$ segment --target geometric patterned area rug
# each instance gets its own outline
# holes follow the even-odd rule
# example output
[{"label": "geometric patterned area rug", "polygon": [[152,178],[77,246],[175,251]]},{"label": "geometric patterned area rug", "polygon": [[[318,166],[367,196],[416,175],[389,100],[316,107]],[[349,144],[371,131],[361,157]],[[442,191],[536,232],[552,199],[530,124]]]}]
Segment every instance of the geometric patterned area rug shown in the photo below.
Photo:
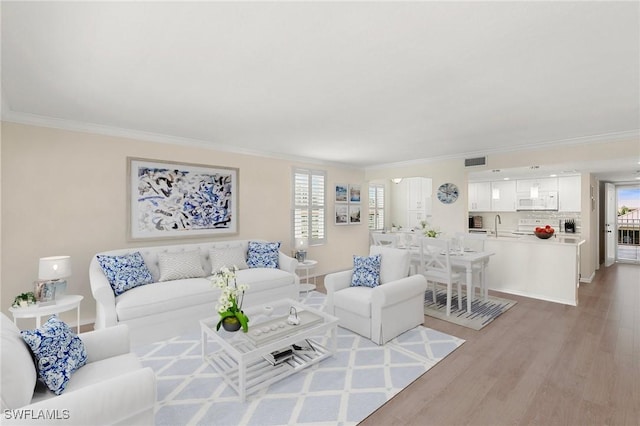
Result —
[{"label": "geometric patterned area rug", "polygon": [[467,314],[466,301],[467,303],[466,293],[463,293],[462,302],[462,310],[458,310],[458,294],[454,290],[452,294],[451,311],[450,316],[446,316],[446,289],[438,287],[436,291],[436,303],[433,303],[432,289],[430,287],[425,293],[425,302],[424,313],[429,316],[446,321],[477,330],[481,329],[490,323],[517,303],[518,302],[512,300],[491,296],[486,300],[481,297],[474,297],[471,308],[472,312]]},{"label": "geometric patterned area rug", "polygon": [[[248,395],[245,403],[240,402],[238,396],[201,357],[200,333],[197,329],[191,334],[148,345],[132,348],[143,364],[153,369],[157,379],[157,401],[155,411],[155,425],[306,425],[328,424],[355,425],[366,417],[464,343],[461,339],[419,325],[382,346],[338,326],[337,354],[281,380],[264,389]],[[302,302],[322,310],[326,297],[320,292],[310,292]]]}]

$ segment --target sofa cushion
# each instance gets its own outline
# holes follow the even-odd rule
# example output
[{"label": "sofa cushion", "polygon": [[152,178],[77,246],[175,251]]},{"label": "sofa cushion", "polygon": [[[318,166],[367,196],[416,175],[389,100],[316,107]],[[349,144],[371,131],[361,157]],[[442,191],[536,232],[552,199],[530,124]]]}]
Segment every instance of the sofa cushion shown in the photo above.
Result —
[{"label": "sofa cushion", "polygon": [[[215,314],[215,305],[218,299],[220,292],[209,279],[201,278],[192,278],[190,279],[178,280],[154,283],[150,285],[135,288],[121,295],[116,298],[116,311],[119,321],[125,321],[148,316],[192,306],[210,303],[212,315]],[[239,270],[236,275],[237,284],[245,284],[249,286],[244,298],[251,299],[254,293],[294,284],[296,278],[291,274],[280,269],[262,268]]]},{"label": "sofa cushion", "polygon": [[191,250],[193,251],[171,252],[164,252],[158,253],[158,263],[160,274],[159,281],[166,281],[190,278],[204,277],[205,273],[201,263],[199,250]]},{"label": "sofa cushion", "polygon": [[401,279],[408,276],[410,268],[411,254],[409,250],[378,246],[370,246],[370,255],[381,254],[380,275],[380,284],[383,284]]},{"label": "sofa cushion", "polygon": [[0,387],[2,403],[2,409],[13,409],[21,407],[31,402],[37,378],[37,372],[29,348],[21,336],[20,331],[16,325],[4,314],[1,314],[1,365],[0,376],[2,381]]},{"label": "sofa cushion", "polygon": [[39,377],[57,396],[63,393],[72,374],[86,363],[87,355],[82,341],[71,330],[69,326],[54,315],[38,329],[21,331],[22,337],[31,349],[36,359],[36,365]]},{"label": "sofa cushion", "polygon": [[366,257],[353,255],[353,271],[351,285],[352,286],[377,287],[380,282],[380,271],[381,255],[377,255]]},{"label": "sofa cushion", "polygon": [[211,269],[212,273],[219,272],[221,268],[226,267],[230,269],[235,266],[240,270],[248,268],[246,261],[246,250],[240,245],[231,247],[221,248],[214,247],[210,249],[209,254],[210,252]]},{"label": "sofa cushion", "polygon": [[341,290],[335,294],[333,303],[335,308],[339,308],[349,312],[354,313],[364,318],[371,318],[371,299],[373,292],[371,288],[359,286],[361,287],[349,287]]},{"label": "sofa cushion", "polygon": [[249,241],[247,259],[247,264],[249,268],[278,268],[279,251],[281,243],[279,242],[267,242]]},{"label": "sofa cushion", "polygon": [[116,296],[120,295],[133,288],[143,285],[152,283],[153,279],[146,265],[142,256],[139,252],[129,253],[130,254],[112,256],[104,255],[97,255],[97,260],[100,265]]}]

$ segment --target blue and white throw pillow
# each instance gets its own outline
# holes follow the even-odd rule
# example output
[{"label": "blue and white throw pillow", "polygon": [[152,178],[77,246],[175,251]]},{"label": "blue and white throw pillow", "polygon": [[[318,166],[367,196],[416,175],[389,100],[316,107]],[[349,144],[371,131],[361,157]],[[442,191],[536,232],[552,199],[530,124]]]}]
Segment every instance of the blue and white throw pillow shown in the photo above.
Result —
[{"label": "blue and white throw pillow", "polygon": [[381,254],[367,257],[353,255],[353,264],[354,264],[352,276],[351,286],[359,286],[370,287],[372,288],[378,286],[380,282],[380,274]]},{"label": "blue and white throw pillow", "polygon": [[115,296],[118,296],[130,289],[143,285],[153,283],[152,275],[146,265],[140,252],[135,252],[126,255],[116,256],[98,255],[97,259],[114,292]]},{"label": "blue and white throw pillow", "polygon": [[278,268],[279,251],[281,243],[279,242],[265,242],[249,241],[248,246],[247,264],[249,268]]},{"label": "blue and white throw pillow", "polygon": [[71,330],[69,326],[54,315],[38,329],[20,331],[23,339],[31,349],[35,357],[38,375],[48,388],[57,395],[63,393],[72,374],[81,367],[86,364],[87,354],[82,340]]}]

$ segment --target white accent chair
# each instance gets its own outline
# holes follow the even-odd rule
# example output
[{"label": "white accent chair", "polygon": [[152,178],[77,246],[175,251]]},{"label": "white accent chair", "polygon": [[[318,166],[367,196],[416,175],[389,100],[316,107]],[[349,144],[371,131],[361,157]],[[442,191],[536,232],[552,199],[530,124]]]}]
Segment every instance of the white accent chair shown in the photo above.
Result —
[{"label": "white accent chair", "polygon": [[[128,326],[121,325],[101,330],[79,334],[87,352],[87,363],[72,375],[64,392],[58,396],[48,390],[35,390],[37,373],[29,348],[22,338],[18,328],[6,315],[0,313],[2,342],[1,351],[1,405],[3,416],[2,424],[93,425],[101,424],[138,425],[154,425],[154,407],[156,400],[156,379],[152,369],[148,367],[144,368],[135,354],[130,352]],[[35,417],[40,413],[57,416],[45,419]]]},{"label": "white accent chair", "polygon": [[447,288],[446,311],[446,315],[449,316],[451,312],[452,288],[454,282],[457,283],[458,299],[458,309],[462,310],[461,278],[459,273],[453,272],[450,260],[450,242],[446,239],[423,237],[421,241],[420,259],[419,272],[423,274],[427,281],[433,283],[433,302],[436,303],[436,291],[437,283],[445,284]]},{"label": "white accent chair", "polygon": [[339,318],[339,325],[365,337],[379,345],[383,344],[404,332],[424,323],[424,294],[426,290],[426,279],[421,275],[409,276],[410,252],[406,250],[377,246],[370,246],[370,255],[381,254],[380,283],[377,287],[351,287],[352,270],[339,272],[326,275],[324,282],[327,293],[327,308],[329,313]]}]

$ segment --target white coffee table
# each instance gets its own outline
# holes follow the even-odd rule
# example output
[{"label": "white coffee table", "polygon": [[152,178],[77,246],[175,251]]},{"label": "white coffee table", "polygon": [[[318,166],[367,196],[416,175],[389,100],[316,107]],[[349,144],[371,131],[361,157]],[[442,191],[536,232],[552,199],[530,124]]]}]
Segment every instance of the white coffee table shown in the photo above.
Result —
[{"label": "white coffee table", "polygon": [[39,302],[33,305],[25,307],[9,308],[14,320],[14,323],[17,324],[17,319],[22,318],[36,318],[36,328],[41,327],[41,317],[56,314],[75,309],[77,310],[77,334],[80,330],[80,304],[84,297],[80,295],[66,295],[56,299],[54,304],[41,306]]},{"label": "white coffee table", "polygon": [[[245,402],[248,395],[298,371],[321,361],[334,354],[337,348],[337,330],[338,318],[302,304],[291,299],[286,299],[271,303],[274,312],[268,316],[264,307],[243,309],[249,318],[249,332],[225,332],[221,326],[219,331],[214,330],[220,317],[214,317],[201,320],[202,345],[202,358],[210,364],[239,395],[240,401]],[[315,351],[295,354],[291,359],[275,366],[268,362],[264,356],[307,339],[312,343]],[[295,307],[302,322],[298,326],[284,325],[291,307]],[[274,329],[263,333],[268,324],[274,325]],[[210,345],[214,346],[213,351],[208,350]]]}]

